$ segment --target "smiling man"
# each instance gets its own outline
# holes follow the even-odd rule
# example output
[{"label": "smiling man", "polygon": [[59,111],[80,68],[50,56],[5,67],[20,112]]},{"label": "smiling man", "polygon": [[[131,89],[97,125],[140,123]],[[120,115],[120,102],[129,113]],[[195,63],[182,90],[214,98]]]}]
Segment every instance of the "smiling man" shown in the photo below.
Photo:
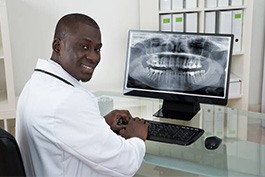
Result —
[{"label": "smiling man", "polygon": [[[51,59],[59,64],[71,75],[78,80],[85,81],[89,81],[91,78],[94,70],[100,60],[100,51],[102,46],[101,39],[101,35],[99,27],[95,21],[91,19],[88,22],[87,18],[78,16],[68,16],[67,20],[64,18],[59,21],[56,29],[53,44],[53,53]],[[71,22],[75,20],[79,20],[75,22]]]},{"label": "smiling man", "polygon": [[[96,97],[82,86],[80,82],[86,82],[90,80],[96,67],[100,61],[100,51],[102,46],[100,29],[97,23],[91,18],[83,14],[74,13],[63,16],[58,22],[55,31],[54,39],[52,45],[53,52],[51,58],[47,60],[39,59],[34,73],[25,86],[19,98],[17,107],[16,128],[16,137],[21,150],[27,176],[52,177],[100,177],[115,176],[119,177],[133,176],[141,165],[145,152],[145,141],[147,137],[147,132],[148,126],[143,119],[133,118],[128,110],[115,110],[111,112],[103,117],[100,114]],[[117,122],[121,117],[128,125],[118,125]],[[112,130],[119,131],[120,137]]]}]

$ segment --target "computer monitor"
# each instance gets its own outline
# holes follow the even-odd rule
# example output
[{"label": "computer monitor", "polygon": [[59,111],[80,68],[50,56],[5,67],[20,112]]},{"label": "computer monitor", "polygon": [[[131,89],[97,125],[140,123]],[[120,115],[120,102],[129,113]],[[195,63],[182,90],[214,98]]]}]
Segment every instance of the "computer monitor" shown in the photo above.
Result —
[{"label": "computer monitor", "polygon": [[200,103],[223,105],[227,105],[229,84],[229,77],[231,60],[233,41],[233,34],[216,34],[194,33],[167,32],[155,31],[130,30],[128,36],[128,41],[124,83],[123,94],[127,95],[154,98],[162,99],[163,103],[162,108],[154,115],[160,117],[184,120],[191,120],[200,109]]}]

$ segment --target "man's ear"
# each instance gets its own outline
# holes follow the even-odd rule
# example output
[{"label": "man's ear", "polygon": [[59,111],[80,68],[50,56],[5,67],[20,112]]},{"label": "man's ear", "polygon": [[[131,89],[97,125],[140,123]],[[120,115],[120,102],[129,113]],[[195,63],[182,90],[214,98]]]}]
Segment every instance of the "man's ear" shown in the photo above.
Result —
[{"label": "man's ear", "polygon": [[56,37],[53,41],[52,46],[53,50],[55,53],[59,53],[61,49],[61,40],[57,38]]}]

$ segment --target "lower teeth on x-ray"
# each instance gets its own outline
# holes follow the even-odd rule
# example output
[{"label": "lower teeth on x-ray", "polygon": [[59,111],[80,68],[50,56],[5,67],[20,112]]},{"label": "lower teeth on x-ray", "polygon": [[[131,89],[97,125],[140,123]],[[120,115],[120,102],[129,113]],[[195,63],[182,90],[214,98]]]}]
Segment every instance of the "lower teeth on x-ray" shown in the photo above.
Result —
[{"label": "lower teeth on x-ray", "polygon": [[151,34],[153,35],[140,36],[137,38],[134,37],[134,41],[130,47],[130,65],[128,82],[134,87],[155,89],[159,90],[182,91],[188,91],[201,90],[207,87],[207,89],[212,88],[213,90],[217,88],[223,88],[225,80],[225,73],[227,69],[226,57],[228,52],[226,47],[229,45],[228,40],[224,38],[214,39],[208,36],[193,36],[172,34],[167,35]]}]

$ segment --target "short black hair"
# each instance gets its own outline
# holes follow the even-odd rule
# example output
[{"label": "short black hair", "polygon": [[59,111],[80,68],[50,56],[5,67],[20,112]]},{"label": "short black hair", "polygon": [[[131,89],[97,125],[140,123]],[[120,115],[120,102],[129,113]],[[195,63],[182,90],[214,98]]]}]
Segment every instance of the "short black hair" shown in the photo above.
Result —
[{"label": "short black hair", "polygon": [[100,29],[99,26],[95,20],[88,16],[84,14],[78,13],[72,13],[70,14],[64,15],[58,22],[56,26],[55,31],[54,38],[58,38],[60,39],[64,38],[64,37],[67,33],[68,32],[72,32],[76,29],[78,24],[81,23],[86,24],[93,27],[97,29]]}]

